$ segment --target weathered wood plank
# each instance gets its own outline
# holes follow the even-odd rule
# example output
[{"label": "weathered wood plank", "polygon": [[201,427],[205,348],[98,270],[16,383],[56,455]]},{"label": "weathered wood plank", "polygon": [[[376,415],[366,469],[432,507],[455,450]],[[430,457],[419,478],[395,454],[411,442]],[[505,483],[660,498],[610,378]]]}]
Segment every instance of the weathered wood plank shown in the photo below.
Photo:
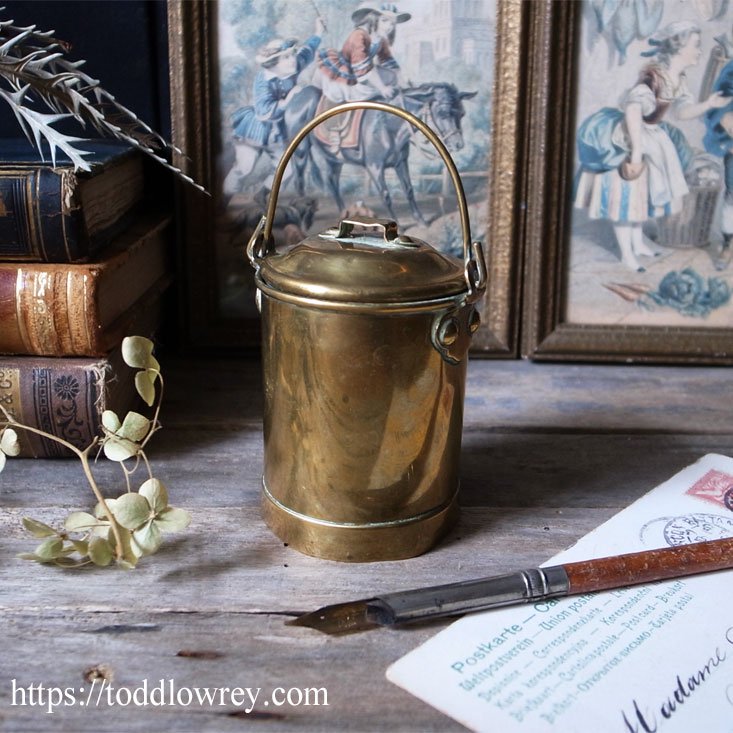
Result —
[{"label": "weathered wood plank", "polygon": [[[0,658],[0,730],[18,733],[45,731],[113,731],[117,733],[160,731],[223,732],[260,729],[268,731],[414,731],[459,731],[462,727],[388,682],[383,675],[388,665],[436,632],[444,624],[408,630],[383,630],[342,637],[325,637],[314,630],[284,626],[280,618],[231,613],[193,614],[128,612],[120,613],[47,613],[41,625],[34,614],[22,613],[0,613],[2,627],[13,629]],[[115,674],[111,684],[133,691],[147,681],[150,689],[171,679],[176,688],[263,688],[249,717],[232,704],[149,707],[107,707],[103,694],[100,706],[61,706],[50,716],[44,708],[12,705],[10,680],[16,679],[16,685],[42,684],[62,688],[74,688],[75,696],[85,702],[91,684],[84,679],[85,669],[104,664]],[[275,688],[326,690],[328,705],[278,706],[268,700]],[[181,651],[206,651],[221,655],[211,659],[177,655]],[[321,691],[313,700],[325,700]]]},{"label": "weathered wood plank", "polygon": [[[150,444],[149,456],[157,474],[170,488],[172,503],[191,509],[193,526],[168,540],[161,551],[132,572],[91,568],[72,573],[19,561],[14,556],[36,543],[19,525],[23,514],[58,523],[67,511],[91,506],[90,494],[74,461],[10,461],[0,479],[0,614],[5,632],[0,663],[0,730],[228,731],[259,723],[270,730],[439,731],[461,728],[384,680],[385,667],[446,624],[328,639],[311,630],[284,626],[284,617],[336,601],[535,566],[569,545],[623,507],[707,452],[733,453],[733,410],[727,396],[730,371],[718,368],[535,364],[524,362],[473,361],[469,367],[462,459],[461,518],[458,526],[435,551],[404,562],[350,565],[309,558],[283,546],[264,526],[258,510],[262,447],[262,403],[259,364],[242,360],[171,360],[163,366],[167,378],[162,430]],[[230,709],[170,707],[144,710],[131,707],[93,710],[71,705],[50,716],[36,708],[9,705],[9,681],[81,687],[83,670],[100,662],[113,666],[118,684],[133,688],[143,680],[174,679],[179,686],[328,687],[330,707],[277,710],[256,706],[258,717],[229,717]],[[118,468],[102,460],[95,469],[106,492],[115,496],[122,487]],[[175,656],[180,649],[216,651],[224,656],[208,659]]]},{"label": "weathered wood plank", "polygon": [[[668,432],[687,434],[733,433],[733,408],[724,397],[729,389],[731,370],[726,367],[675,367],[587,364],[544,364],[523,361],[483,360],[471,359],[468,370],[465,421],[467,429],[473,427],[518,430]],[[171,359],[162,365],[167,375],[166,404],[163,415],[164,424],[201,427],[250,424],[259,422],[262,412],[261,376],[257,362],[243,360],[195,361]]]},{"label": "weathered wood plank", "polygon": [[[133,610],[195,612],[304,612],[325,604],[411,587],[437,584],[507,572],[543,562],[616,512],[612,509],[555,509],[540,513],[530,508],[493,509],[465,507],[455,530],[433,552],[405,561],[355,565],[310,558],[284,546],[265,526],[255,508],[196,508],[191,527],[170,537],[154,557],[144,559],[136,569],[128,572],[90,567],[74,571],[32,564],[15,558],[15,554],[32,549],[37,542],[19,524],[25,509],[7,510],[0,518],[0,610],[35,610],[41,615],[54,610],[111,611]],[[32,517],[56,525],[64,516],[63,509],[33,509]]]},{"label": "weathered wood plank", "polygon": [[465,421],[467,427],[501,427],[517,430],[547,430],[577,433],[603,431],[690,433],[733,433],[733,408],[725,396],[729,390],[731,370],[724,367],[682,367],[545,364],[522,362],[473,360],[469,363]]},{"label": "weathered wood plank", "polygon": [[[470,427],[464,432],[461,471],[461,503],[477,506],[530,506],[541,507],[584,506],[623,506],[709,451],[733,455],[733,435],[584,434],[500,432]],[[149,445],[149,456],[156,475],[168,485],[173,503],[186,507],[207,506],[258,506],[263,452],[261,431],[258,426],[204,431],[195,428],[169,427],[158,433]],[[10,460],[0,478],[0,503],[6,507],[63,505],[84,508],[93,502],[79,465],[72,461]],[[102,458],[94,469],[105,492],[114,497],[124,488],[120,468]]]},{"label": "weathered wood plank", "polygon": [[539,513],[545,508],[561,507],[623,507],[708,453],[733,454],[733,435],[705,435],[623,434],[498,434],[476,429],[464,433],[461,468],[462,480],[462,503],[474,506],[518,506],[535,507]]}]

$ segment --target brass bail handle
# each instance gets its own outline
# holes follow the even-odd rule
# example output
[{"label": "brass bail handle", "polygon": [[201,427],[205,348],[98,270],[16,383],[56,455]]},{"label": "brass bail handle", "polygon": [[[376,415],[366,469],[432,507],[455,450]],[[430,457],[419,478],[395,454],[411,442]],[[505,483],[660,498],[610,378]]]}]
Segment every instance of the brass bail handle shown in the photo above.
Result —
[{"label": "brass bail handle", "polygon": [[436,133],[424,122],[411,113],[399,107],[376,101],[362,101],[338,104],[316,116],[299,131],[288,145],[276,168],[266,213],[261,219],[247,245],[247,256],[257,269],[259,261],[274,249],[272,230],[280,186],[287,166],[294,152],[306,136],[317,126],[331,117],[357,109],[371,109],[388,113],[401,117],[422,132],[439,153],[449,172],[456,193],[463,238],[463,255],[466,281],[471,299],[479,298],[486,286],[487,274],[483,248],[480,242],[471,242],[470,227],[467,202],[459,173],[449,152]]}]

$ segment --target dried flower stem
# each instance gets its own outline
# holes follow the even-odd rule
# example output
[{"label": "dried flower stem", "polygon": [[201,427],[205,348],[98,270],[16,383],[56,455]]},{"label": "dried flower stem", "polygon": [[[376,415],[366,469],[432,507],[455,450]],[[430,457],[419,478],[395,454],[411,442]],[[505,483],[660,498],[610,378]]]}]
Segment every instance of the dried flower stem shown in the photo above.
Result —
[{"label": "dried flower stem", "polygon": [[[37,428],[22,424],[0,404],[0,424],[0,471],[4,468],[7,456],[16,456],[22,451],[15,428],[41,436],[66,448],[81,461],[83,470],[97,502],[94,516],[86,512],[73,512],[66,517],[62,532],[31,517],[23,517],[23,525],[33,536],[44,539],[33,552],[19,555],[22,559],[68,567],[79,567],[90,562],[97,566],[107,566],[114,558],[119,567],[133,569],[141,557],[156,552],[162,541],[162,533],[184,529],[190,522],[190,515],[184,510],[169,505],[168,492],[163,482],[153,476],[144,448],[152,434],[160,429],[159,416],[162,399],[163,385],[159,364],[153,355],[154,343],[148,339],[137,335],[123,338],[121,346],[122,358],[127,365],[139,371],[135,375],[135,388],[142,399],[151,409],[155,403],[153,421],[135,411],[129,411],[122,420],[112,409],[103,410],[101,417],[101,434],[82,450],[64,439]],[[114,499],[105,499],[93,475],[90,459],[96,449],[96,458],[101,450],[109,460],[119,463],[125,479],[126,492]],[[149,476],[136,491],[132,490],[130,477],[143,461]],[[69,538],[69,534],[82,533],[82,539]],[[129,469],[124,462],[134,458],[134,465]],[[79,555],[78,560],[70,556],[75,553]]]},{"label": "dried flower stem", "polygon": [[140,454],[143,458],[150,473],[150,467],[148,464],[147,459],[143,451],[147,443],[155,432],[160,429],[159,416],[164,394],[164,381],[161,373],[157,371],[157,379],[160,384],[160,386],[157,398],[157,403],[153,417],[151,421],[152,428],[141,443],[141,452]]},{"label": "dried flower stem", "polygon": [[35,434],[47,439],[52,440],[74,453],[80,460],[83,470],[91,489],[102,508],[109,522],[116,541],[116,559],[123,560],[124,550],[119,525],[108,505],[105,498],[97,484],[89,462],[89,453],[97,443],[97,438],[83,450],[81,450],[69,442],[42,430],[25,425],[17,421],[1,404],[0,409],[4,415],[7,425]]}]

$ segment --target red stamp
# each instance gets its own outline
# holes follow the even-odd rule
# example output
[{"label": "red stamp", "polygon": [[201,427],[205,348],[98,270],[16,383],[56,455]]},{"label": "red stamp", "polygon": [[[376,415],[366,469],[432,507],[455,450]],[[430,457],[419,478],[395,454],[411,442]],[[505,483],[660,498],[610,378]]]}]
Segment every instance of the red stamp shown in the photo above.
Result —
[{"label": "red stamp", "polygon": [[733,475],[728,474],[717,470],[710,470],[691,487],[686,493],[687,494],[719,505],[728,508],[726,500],[730,501],[730,494],[733,489]]}]

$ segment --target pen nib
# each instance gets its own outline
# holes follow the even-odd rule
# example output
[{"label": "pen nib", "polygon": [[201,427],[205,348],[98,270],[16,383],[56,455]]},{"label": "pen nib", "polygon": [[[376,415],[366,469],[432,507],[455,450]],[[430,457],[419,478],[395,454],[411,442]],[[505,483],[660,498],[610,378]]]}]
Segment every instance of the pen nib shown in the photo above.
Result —
[{"label": "pen nib", "polygon": [[363,631],[384,625],[384,619],[380,619],[380,614],[374,612],[380,610],[368,601],[362,600],[327,606],[285,622],[288,625],[309,627],[330,635],[351,633]]}]

